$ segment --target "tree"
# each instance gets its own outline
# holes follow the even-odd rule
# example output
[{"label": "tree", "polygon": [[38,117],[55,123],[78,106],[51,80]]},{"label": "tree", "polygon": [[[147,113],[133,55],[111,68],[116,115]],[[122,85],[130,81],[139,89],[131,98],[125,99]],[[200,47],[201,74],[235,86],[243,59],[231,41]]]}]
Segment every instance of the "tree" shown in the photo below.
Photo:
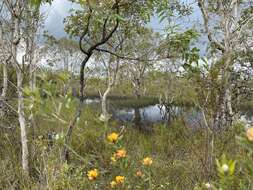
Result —
[{"label": "tree", "polygon": [[72,92],[77,96],[75,85],[73,85],[73,82],[76,78],[80,71],[79,63],[83,60],[84,56],[82,52],[80,52],[79,47],[77,42],[73,40],[65,38],[62,38],[58,39],[53,36],[46,34],[44,34],[45,40],[46,38],[44,50],[44,55],[43,55],[46,59],[47,64],[52,70],[61,72],[69,76],[69,80],[68,81],[64,86],[62,93],[64,95],[67,93],[70,88],[72,88]]},{"label": "tree", "polygon": [[151,30],[146,28],[137,28],[137,31],[132,31],[132,33],[130,37],[126,40],[126,47],[128,56],[139,58],[135,60],[127,60],[127,64],[125,68],[125,74],[130,77],[130,80],[133,86],[134,90],[134,94],[137,99],[139,99],[143,93],[144,81],[145,75],[149,69],[151,69],[154,63],[158,57],[158,53],[157,50],[159,45],[160,39],[159,33],[155,33]]},{"label": "tree", "polygon": [[0,65],[2,65],[3,75],[3,82],[1,96],[2,99],[5,99],[7,93],[8,83],[8,78],[7,63],[9,59],[10,58],[6,55],[8,55],[6,51],[4,35],[3,36],[4,30],[3,32],[4,28],[4,25],[1,19],[0,22],[0,46],[1,56],[1,60],[0,60],[2,64]]},{"label": "tree", "polygon": [[233,102],[232,86],[236,82],[232,80],[232,72],[234,69],[237,62],[238,55],[240,56],[244,52],[250,51],[245,45],[250,41],[250,37],[249,33],[253,17],[252,16],[252,7],[250,2],[233,0],[225,1],[213,1],[211,2],[203,0],[198,0],[198,5],[202,14],[205,33],[210,43],[212,52],[211,53],[217,57],[216,61],[213,64],[210,73],[216,73],[211,80],[215,81],[218,86],[217,90],[217,98],[214,98],[214,93],[211,93],[211,97],[215,106],[214,106],[214,113],[212,117],[214,118],[214,126],[218,127],[229,126],[233,121],[235,114],[233,108]]},{"label": "tree", "polygon": [[55,70],[60,70],[62,71],[71,73],[71,75],[75,75],[79,73],[79,63],[83,58],[83,54],[79,51],[79,47],[77,42],[73,40],[65,38],[62,38],[58,39],[53,36],[51,36],[47,34],[44,35],[44,36],[46,40],[45,44],[46,44],[44,49],[45,51],[45,57],[47,58],[47,62],[49,66],[50,66]]},{"label": "tree", "polygon": [[11,20],[10,24],[12,28],[11,35],[11,47],[10,51],[11,59],[12,64],[16,71],[17,79],[17,83],[18,105],[18,113],[19,121],[21,132],[22,154],[22,167],[25,173],[27,174],[29,173],[28,162],[29,157],[27,141],[26,124],[24,108],[24,104],[23,87],[23,80],[22,65],[25,63],[19,60],[18,59],[18,48],[20,48],[21,36],[21,20],[23,15],[22,13],[25,8],[25,2],[20,0],[15,1],[11,1],[5,0],[5,5],[7,8],[11,16]]},{"label": "tree", "polygon": [[18,98],[18,119],[20,127],[21,136],[22,158],[22,167],[25,174],[29,176],[29,166],[28,162],[29,158],[28,144],[27,133],[26,126],[27,128],[27,122],[25,113],[24,92],[24,77],[28,67],[29,68],[30,80],[30,85],[33,90],[35,87],[35,78],[34,73],[35,69],[34,65],[35,63],[34,59],[35,51],[35,38],[39,21],[39,10],[31,6],[29,2],[25,0],[4,0],[3,6],[6,11],[7,16],[5,21],[7,29],[10,28],[10,33],[5,33],[3,39],[8,39],[6,41],[8,66],[15,69],[17,79],[16,86]]},{"label": "tree", "polygon": [[[70,36],[79,37],[79,45],[80,49],[85,56],[85,57],[80,65],[80,102],[76,113],[73,120],[70,123],[65,139],[65,144],[69,144],[70,138],[74,127],[77,121],[81,114],[83,107],[83,102],[85,97],[84,90],[85,85],[84,80],[84,69],[87,63],[90,59],[95,51],[102,51],[101,47],[109,42],[112,37],[119,27],[121,23],[141,22],[148,13],[150,9],[145,6],[145,3],[141,1],[125,1],[121,0],[99,1],[78,1],[72,0],[80,5],[82,9],[74,11],[70,16],[65,19],[65,29]],[[66,146],[64,150],[65,160],[68,156],[68,152]]]},{"label": "tree", "polygon": [[30,89],[34,91],[36,87],[36,72],[37,68],[36,63],[38,60],[38,55],[36,54],[39,54],[37,43],[38,43],[37,34],[38,31],[42,20],[39,9],[32,7],[31,4],[28,4],[25,10],[24,15],[24,28],[22,34],[24,36],[25,50],[25,57],[29,66],[29,83]]},{"label": "tree", "polygon": [[[103,121],[107,121],[110,119],[110,115],[107,110],[107,97],[112,89],[115,85],[117,78],[117,76],[121,67],[122,59],[112,54],[105,54],[105,55],[100,52],[97,57],[98,65],[99,63],[98,67],[102,66],[105,71],[105,75],[107,83],[107,87],[103,94],[101,94],[101,104],[102,112],[100,116],[100,120]],[[113,38],[112,40],[114,40],[113,43],[108,44],[106,49],[111,50],[111,51],[119,54],[123,51],[124,35],[119,32],[117,32]]]}]

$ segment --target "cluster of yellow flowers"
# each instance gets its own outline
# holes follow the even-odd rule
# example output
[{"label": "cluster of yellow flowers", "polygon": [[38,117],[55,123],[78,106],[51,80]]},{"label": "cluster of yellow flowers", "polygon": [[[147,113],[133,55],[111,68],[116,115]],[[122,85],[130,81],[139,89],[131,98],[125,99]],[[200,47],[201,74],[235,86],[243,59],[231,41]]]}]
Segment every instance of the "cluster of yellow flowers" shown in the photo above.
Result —
[{"label": "cluster of yellow flowers", "polygon": [[152,165],[153,161],[152,158],[148,157],[147,157],[143,159],[142,163],[144,166],[148,166]]},{"label": "cluster of yellow flowers", "polygon": [[[116,151],[111,158],[112,161],[115,162],[120,159],[125,158],[127,155],[127,151],[123,148],[117,150]],[[115,188],[115,187],[123,185],[125,181],[125,177],[120,175],[117,175],[114,180],[110,182],[110,184],[111,188]],[[99,174],[98,170],[97,169],[93,169],[89,171],[88,171],[87,175],[89,180],[96,180]],[[120,135],[114,132],[107,136],[107,140],[111,143],[115,144],[118,140]],[[147,166],[149,166],[153,164],[153,161],[151,157],[144,157],[142,161],[142,165]],[[138,177],[140,177],[144,176],[144,175],[141,170],[137,170],[136,174],[134,174]]]},{"label": "cluster of yellow flowers", "polygon": [[111,185],[112,188],[116,188],[114,187],[121,185],[125,182],[125,177],[123,176],[117,176],[116,175],[115,180],[111,181],[110,185]]},{"label": "cluster of yellow flowers", "polygon": [[98,170],[97,169],[93,169],[93,170],[88,171],[87,175],[89,180],[95,180],[97,178],[99,174],[98,175]]},{"label": "cluster of yellow flowers", "polygon": [[115,162],[118,160],[116,159],[125,158],[127,153],[125,149],[120,149],[116,151],[116,154],[115,152],[111,158],[112,161]]},{"label": "cluster of yellow flowers", "polygon": [[[117,161],[117,159],[125,158],[127,154],[127,151],[124,149],[118,149],[113,155],[111,158],[112,161],[115,162]],[[116,188],[114,187],[119,186],[123,184],[124,184],[125,180],[125,178],[126,177],[118,175],[120,176],[116,176],[114,180],[110,182],[111,189],[112,188]],[[117,142],[119,138],[119,134],[118,134],[114,132],[112,133],[107,136],[107,140],[111,143],[115,143]]]},{"label": "cluster of yellow flowers", "polygon": [[118,134],[114,132],[112,133],[111,134],[107,136],[107,140],[112,143],[116,143],[119,137],[119,134]]}]

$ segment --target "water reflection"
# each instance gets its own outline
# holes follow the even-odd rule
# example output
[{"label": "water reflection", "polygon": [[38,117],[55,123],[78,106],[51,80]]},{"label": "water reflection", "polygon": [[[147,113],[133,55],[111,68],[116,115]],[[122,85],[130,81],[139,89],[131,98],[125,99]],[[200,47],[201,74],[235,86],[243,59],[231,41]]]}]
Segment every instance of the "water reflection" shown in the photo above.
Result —
[{"label": "water reflection", "polygon": [[[111,100],[111,103],[109,103],[108,107],[113,119],[123,122],[131,122],[136,129],[147,130],[152,130],[153,123],[159,123],[170,124],[174,120],[179,117],[183,117],[186,126],[194,128],[201,127],[205,126],[201,112],[193,108],[180,107],[176,106],[168,106],[156,104],[157,105],[152,105],[142,108],[119,108],[112,104],[113,100]],[[101,104],[99,99],[86,99],[86,104],[93,107],[94,109],[101,110]],[[248,113],[241,114],[241,118],[248,121],[253,122],[253,112]]]},{"label": "water reflection", "polygon": [[175,107],[173,108],[173,112],[167,112],[165,106],[162,106],[158,104],[157,105],[153,105],[142,108],[119,108],[109,110],[112,114],[114,119],[115,119],[119,120],[123,122],[133,122],[137,125],[141,124],[154,123],[165,123],[169,122],[174,119],[178,116],[183,113],[183,109],[179,107]]},{"label": "water reflection", "polygon": [[141,119],[141,114],[140,109],[136,108],[134,110],[133,120],[132,120],[134,127],[140,130],[141,130],[142,126]]}]

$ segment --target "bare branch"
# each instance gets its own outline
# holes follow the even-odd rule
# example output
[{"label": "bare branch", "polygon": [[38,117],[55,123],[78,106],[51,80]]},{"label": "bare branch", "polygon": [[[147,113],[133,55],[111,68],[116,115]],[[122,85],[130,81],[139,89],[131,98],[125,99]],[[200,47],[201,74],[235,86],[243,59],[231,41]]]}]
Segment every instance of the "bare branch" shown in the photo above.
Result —
[{"label": "bare branch", "polygon": [[223,45],[213,38],[211,31],[210,32],[208,24],[209,22],[209,17],[207,11],[205,7],[204,2],[203,0],[198,0],[198,5],[201,11],[203,18],[205,30],[208,36],[209,41],[214,44],[215,44],[216,48],[222,51],[222,52],[225,51],[225,47]]},{"label": "bare branch", "polygon": [[87,55],[88,53],[82,46],[82,42],[84,38],[85,40],[85,37],[89,30],[90,21],[92,13],[92,9],[90,7],[89,10],[89,15],[87,20],[87,24],[85,29],[79,40],[79,45],[80,49],[83,53]]},{"label": "bare branch", "polygon": [[148,62],[153,61],[157,61],[160,59],[143,59],[141,58],[146,56],[146,54],[141,56],[137,58],[128,57],[123,55],[120,55],[107,49],[98,48],[97,46],[96,50],[99,51],[103,52],[108,53],[117,57],[118,58],[127,60],[138,61],[150,61]]}]

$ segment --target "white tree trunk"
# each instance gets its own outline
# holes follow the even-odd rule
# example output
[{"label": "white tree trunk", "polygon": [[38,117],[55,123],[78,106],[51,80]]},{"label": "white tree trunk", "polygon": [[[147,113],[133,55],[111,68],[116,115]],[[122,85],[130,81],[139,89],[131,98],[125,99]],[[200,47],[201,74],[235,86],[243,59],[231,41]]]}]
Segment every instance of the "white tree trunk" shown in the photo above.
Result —
[{"label": "white tree trunk", "polygon": [[3,43],[5,43],[3,37],[3,27],[1,23],[0,24],[0,49],[1,47],[0,54],[1,52],[0,57],[1,55],[0,61],[4,63],[2,63],[3,71],[3,86],[1,94],[2,99],[5,99],[7,92],[8,84],[8,80],[7,65],[7,61],[5,56],[6,56],[5,46],[7,46]]},{"label": "white tree trunk", "polygon": [[3,85],[1,97],[2,97],[4,100],[7,94],[8,84],[8,78],[7,65],[5,64],[3,64]]},{"label": "white tree trunk", "polygon": [[[30,69],[29,67],[30,71],[30,78],[29,85],[31,90],[34,91],[36,87],[36,77],[35,66],[33,62],[35,60],[31,60],[30,65]],[[29,59],[32,59],[32,55],[31,58]]]},{"label": "white tree trunk", "polygon": [[227,111],[228,113],[227,120],[231,125],[231,123],[233,120],[233,115],[234,115],[232,107],[232,102],[231,91],[228,87],[226,90],[226,93],[225,98],[226,96]]},{"label": "white tree trunk", "polygon": [[142,79],[138,79],[138,80],[132,82],[134,89],[134,93],[136,98],[139,99],[141,96],[141,84],[140,80]]},{"label": "white tree trunk", "polygon": [[108,83],[107,88],[102,97],[101,98],[101,104],[102,112],[99,119],[102,121],[107,122],[111,117],[111,116],[107,111],[107,106],[106,101],[107,103],[107,97],[114,85],[115,85],[115,80],[116,82],[119,66],[119,59],[117,59],[115,63],[116,68],[114,69],[113,69],[111,64],[113,63],[111,57],[110,58],[107,66],[108,72],[107,70]]},{"label": "white tree trunk", "polygon": [[18,52],[17,50],[20,43],[21,35],[20,33],[21,17],[19,4],[17,3],[16,7],[18,16],[14,16],[12,15],[13,22],[12,23],[13,30],[12,39],[12,52],[13,64],[15,68],[16,72],[17,80],[17,85],[18,105],[18,117],[20,128],[21,135],[22,161],[22,167],[25,175],[28,176],[29,174],[29,170],[28,161],[29,157],[27,137],[26,130],[26,124],[24,107],[23,86],[23,80],[22,65],[24,65],[24,63],[22,63],[18,62],[17,58]]},{"label": "white tree trunk", "polygon": [[106,103],[107,101],[107,97],[111,90],[111,85],[109,84],[104,94],[103,95],[101,100],[102,112],[100,116],[100,120],[103,121],[108,121],[110,119],[110,115],[107,111],[107,107]]},{"label": "white tree trunk", "polygon": [[28,174],[29,174],[29,170],[28,163],[29,156],[27,140],[26,127],[26,123],[24,109],[24,105],[23,88],[22,90],[23,82],[23,75],[21,70],[17,69],[16,71],[17,77],[17,84],[18,102],[18,117],[20,126],[21,134],[22,153],[22,167],[25,173]]}]

